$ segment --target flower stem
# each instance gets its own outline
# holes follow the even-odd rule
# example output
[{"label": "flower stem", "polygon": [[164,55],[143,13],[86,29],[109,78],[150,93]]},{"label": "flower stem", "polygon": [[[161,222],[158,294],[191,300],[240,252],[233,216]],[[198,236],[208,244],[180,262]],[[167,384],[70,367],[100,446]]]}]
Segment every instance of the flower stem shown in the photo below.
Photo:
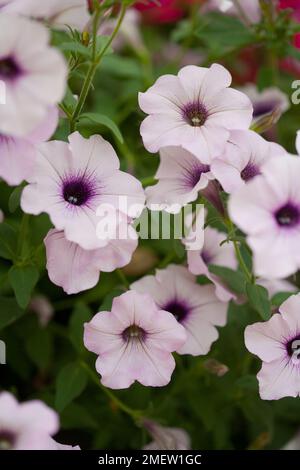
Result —
[{"label": "flower stem", "polygon": [[126,11],[126,6],[122,4],[120,15],[118,21],[114,30],[108,40],[106,44],[97,56],[97,35],[98,27],[100,16],[100,10],[96,11],[95,14],[93,23],[92,54],[92,60],[85,79],[83,85],[77,104],[70,120],[70,131],[72,132],[76,129],[76,125],[83,108],[90,89],[95,75],[96,70],[102,59],[105,54],[116,36],[120,28],[124,18]]},{"label": "flower stem", "polygon": [[135,410],[131,408],[124,403],[118,398],[117,398],[113,392],[112,392],[107,388],[102,385],[97,374],[83,361],[80,361],[80,364],[85,370],[88,374],[90,378],[106,395],[117,407],[136,421],[142,417],[142,412],[139,410]]},{"label": "flower stem", "polygon": [[[240,250],[239,244],[237,240],[233,240],[233,243],[236,255],[240,265],[247,279],[250,283],[254,283],[254,278],[252,274],[248,268],[244,260]],[[234,226],[232,222],[228,217],[225,222],[226,222],[227,228],[228,226],[229,235],[235,235],[235,230]]]}]

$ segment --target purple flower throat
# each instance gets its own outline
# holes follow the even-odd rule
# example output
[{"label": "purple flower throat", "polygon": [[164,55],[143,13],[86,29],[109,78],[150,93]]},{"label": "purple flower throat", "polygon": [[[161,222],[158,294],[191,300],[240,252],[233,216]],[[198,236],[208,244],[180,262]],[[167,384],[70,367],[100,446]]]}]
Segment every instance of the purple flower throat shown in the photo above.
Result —
[{"label": "purple flower throat", "polygon": [[191,310],[187,303],[184,301],[176,299],[167,302],[164,306],[160,307],[163,308],[161,309],[167,311],[173,314],[176,319],[180,322],[184,320],[187,316]]},{"label": "purple flower throat", "polygon": [[94,196],[98,195],[97,190],[97,185],[95,180],[90,176],[86,174],[81,175],[77,175],[68,177],[63,180],[62,195],[63,199],[68,203],[75,206],[80,206],[87,205],[91,200]]},{"label": "purple flower throat", "polygon": [[300,221],[300,212],[298,207],[292,203],[289,202],[277,209],[277,210],[274,215],[278,225],[281,227],[292,228],[298,225]]},{"label": "purple flower throat", "polygon": [[208,113],[205,107],[201,102],[197,101],[186,104],[183,109],[183,116],[186,122],[192,126],[195,127],[200,127],[205,124],[206,121],[208,116]]},{"label": "purple flower throat", "polygon": [[6,57],[4,58],[0,58],[0,78],[3,80],[13,80],[17,78],[21,73],[21,69],[13,57]]}]

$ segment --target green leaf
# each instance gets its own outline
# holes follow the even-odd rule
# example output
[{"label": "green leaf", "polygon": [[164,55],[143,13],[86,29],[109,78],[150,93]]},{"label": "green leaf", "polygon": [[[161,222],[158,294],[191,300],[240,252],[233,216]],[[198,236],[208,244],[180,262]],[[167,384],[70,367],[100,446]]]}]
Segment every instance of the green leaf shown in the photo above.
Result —
[{"label": "green leaf", "polygon": [[[106,47],[108,42],[110,41],[110,36],[106,35],[101,35],[103,36],[97,36],[96,43],[97,55],[100,55]],[[104,56],[108,55],[113,53],[113,50],[111,46],[109,46],[105,52]]]},{"label": "green leaf", "polygon": [[244,275],[241,271],[235,271],[229,268],[215,265],[209,265],[209,271],[221,278],[230,289],[239,294],[245,293],[246,279]]},{"label": "green leaf", "polygon": [[40,328],[37,326],[34,331],[32,331],[30,335],[27,339],[25,345],[27,354],[35,365],[40,369],[45,369],[49,363],[51,357],[52,351],[52,340],[51,335],[49,330],[45,328]]},{"label": "green leaf", "polygon": [[119,128],[118,127],[111,119],[104,115],[96,113],[85,113],[81,115],[81,118],[84,118],[96,123],[104,126],[110,129],[114,135],[119,141],[121,143],[125,142],[124,141],[123,137]]},{"label": "green leaf", "polygon": [[271,301],[272,305],[279,307],[280,305],[292,295],[296,293],[294,292],[278,292],[272,297]]},{"label": "green leaf", "polygon": [[72,429],[89,428],[95,430],[99,428],[97,417],[84,406],[78,404],[74,402],[66,407],[62,413],[61,418],[61,427],[65,429]]},{"label": "green leaf", "polygon": [[71,52],[76,53],[85,57],[89,58],[91,54],[91,52],[90,48],[86,47],[82,44],[77,42],[65,42],[61,44],[60,43],[59,47],[62,51],[67,52]]},{"label": "green leaf", "polygon": [[101,63],[101,71],[113,76],[121,78],[136,78],[136,79],[141,77],[141,67],[138,61],[131,58],[118,56],[119,55],[111,55],[105,57]]},{"label": "green leaf", "polygon": [[255,310],[259,313],[263,320],[268,320],[271,316],[271,303],[269,299],[268,292],[264,287],[256,284],[246,283],[246,292],[250,303]]},{"label": "green leaf", "polygon": [[272,86],[273,80],[273,74],[274,76],[273,69],[270,67],[261,67],[261,69],[259,71],[257,81],[257,86],[260,92],[266,88]]},{"label": "green leaf", "polygon": [[112,306],[112,303],[114,298],[119,296],[124,293],[124,289],[120,288],[114,288],[110,293],[106,295],[99,309],[99,311],[110,311]]},{"label": "green leaf", "polygon": [[11,194],[8,202],[8,206],[11,213],[13,213],[17,210],[20,205],[20,200],[22,192],[24,188],[24,185],[20,185],[13,190]]},{"label": "green leaf", "polygon": [[16,296],[16,299],[20,307],[25,309],[28,304],[33,290],[39,278],[39,272],[35,266],[13,266],[10,270],[8,276],[9,276],[9,280],[14,291]]},{"label": "green leaf", "polygon": [[63,368],[59,373],[57,377],[56,384],[55,407],[60,412],[70,403],[83,392],[87,384],[87,378],[86,373],[82,367],[77,363],[70,363]]},{"label": "green leaf", "polygon": [[18,305],[14,298],[9,298],[0,296],[0,329],[2,329],[7,326],[11,324],[18,319],[24,314],[24,310],[21,309]]},{"label": "green leaf", "polygon": [[15,258],[17,249],[17,233],[15,229],[13,227],[6,223],[1,223],[0,226],[0,257],[4,258],[5,259],[12,260]]},{"label": "green leaf", "polygon": [[218,13],[212,13],[205,16],[205,23],[201,25],[196,34],[200,38],[210,47],[222,51],[230,49],[237,49],[246,45],[255,43],[255,37],[251,30],[248,28],[240,21],[236,18],[230,16],[217,14]]},{"label": "green leaf", "polygon": [[236,381],[236,385],[241,388],[247,390],[256,392],[258,389],[258,382],[256,376],[248,374],[240,378]]},{"label": "green leaf", "polygon": [[90,321],[92,317],[92,313],[90,309],[82,302],[78,302],[75,306],[75,308],[72,314],[69,325],[69,335],[70,339],[76,350],[80,353],[85,349],[83,343],[84,323]]}]

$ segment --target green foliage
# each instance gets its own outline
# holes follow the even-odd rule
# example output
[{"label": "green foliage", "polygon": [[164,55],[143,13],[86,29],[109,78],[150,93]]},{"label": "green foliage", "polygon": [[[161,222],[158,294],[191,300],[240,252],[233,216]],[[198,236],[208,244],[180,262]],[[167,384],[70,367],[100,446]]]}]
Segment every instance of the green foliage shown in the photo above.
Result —
[{"label": "green foliage", "polygon": [[22,266],[14,265],[10,270],[8,274],[9,280],[13,289],[18,303],[21,308],[26,308],[30,300],[32,291],[34,288],[39,278],[39,272],[35,266]]},{"label": "green foliage", "polygon": [[87,377],[85,372],[82,368],[79,363],[70,363],[63,368],[59,373],[56,380],[56,385],[55,406],[58,411],[63,411],[66,406],[82,393],[87,384]]},{"label": "green foliage", "polygon": [[246,288],[246,292],[250,303],[255,310],[259,313],[263,320],[268,320],[271,315],[271,302],[270,302],[267,289],[259,285],[247,283]]}]

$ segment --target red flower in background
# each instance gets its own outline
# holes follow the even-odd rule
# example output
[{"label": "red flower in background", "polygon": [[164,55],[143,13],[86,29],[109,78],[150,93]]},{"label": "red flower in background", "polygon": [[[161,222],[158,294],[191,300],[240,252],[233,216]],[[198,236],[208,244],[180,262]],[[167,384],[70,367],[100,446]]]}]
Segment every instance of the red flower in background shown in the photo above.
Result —
[{"label": "red flower in background", "polygon": [[189,4],[196,3],[203,3],[203,0],[148,0],[141,0],[135,3],[135,8],[141,12],[145,21],[152,24],[163,23],[170,23],[178,21],[183,17],[188,9]]},{"label": "red flower in background", "polygon": [[[300,0],[280,0],[279,3],[279,9],[286,9],[288,8],[293,10],[293,14],[292,15],[295,20],[299,22],[300,22]],[[295,35],[294,43],[295,47],[300,48],[300,33],[299,33]]]},{"label": "red flower in background", "polygon": [[[279,0],[279,9],[285,9],[289,8],[293,10],[292,16],[296,21],[300,22],[300,0]],[[297,76],[300,76],[300,65],[299,61],[291,57],[288,57],[281,62],[281,67],[285,70]],[[300,32],[294,36],[294,46],[300,50]]]}]

